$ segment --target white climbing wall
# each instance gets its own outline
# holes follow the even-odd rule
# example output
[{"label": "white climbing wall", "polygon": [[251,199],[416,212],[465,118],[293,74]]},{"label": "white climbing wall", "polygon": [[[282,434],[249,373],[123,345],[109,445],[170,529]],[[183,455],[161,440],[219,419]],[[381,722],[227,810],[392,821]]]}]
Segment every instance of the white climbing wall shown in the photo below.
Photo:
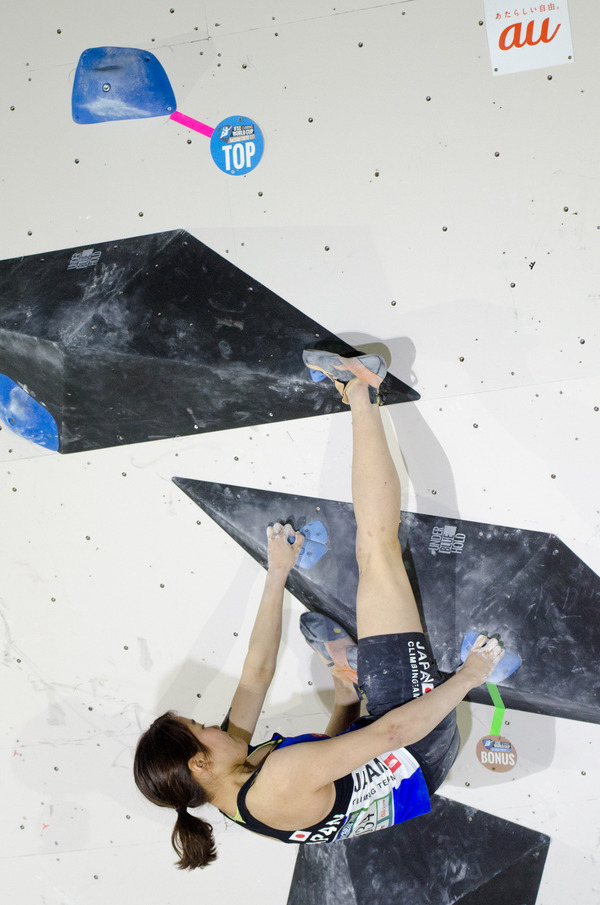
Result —
[{"label": "white climbing wall", "polygon": [[[595,571],[600,572],[600,493],[597,464],[600,435],[600,191],[598,145],[600,5],[569,0],[574,61],[504,76],[492,74],[482,0],[408,0],[401,2],[337,0],[335,7],[311,0],[103,0],[19,0],[2,9],[3,52],[0,56],[0,257],[8,258],[183,227],[333,332],[354,342],[383,341],[392,353],[392,372],[419,391],[422,400],[388,410],[408,468],[406,509],[555,533]],[[263,570],[171,483],[172,474],[338,499],[350,499],[349,415],[343,414],[63,456],[43,451],[3,429],[0,433],[0,613],[4,632],[1,688],[1,884],[20,905],[145,901],[149,905],[214,901],[286,904],[296,851],[214,819],[220,859],[203,872],[177,872],[169,841],[173,817],[143,801],[132,783],[132,754],[139,731],[168,706],[207,721],[221,719],[235,685],[262,585]],[[494,775],[475,760],[475,742],[488,731],[493,708],[461,705],[464,746],[442,794],[552,836],[538,905],[599,902],[600,726],[509,711],[505,713],[519,762],[512,772]],[[74,72],[82,50],[103,45],[142,47],[157,55],[172,81],[180,111],[212,126],[232,113],[252,117],[266,136],[263,160],[247,177],[227,176],[211,160],[208,139],[163,117],[85,126],[72,122],[70,104]],[[296,630],[300,605],[288,597],[280,668],[259,733],[323,730],[329,698],[327,674]]]}]

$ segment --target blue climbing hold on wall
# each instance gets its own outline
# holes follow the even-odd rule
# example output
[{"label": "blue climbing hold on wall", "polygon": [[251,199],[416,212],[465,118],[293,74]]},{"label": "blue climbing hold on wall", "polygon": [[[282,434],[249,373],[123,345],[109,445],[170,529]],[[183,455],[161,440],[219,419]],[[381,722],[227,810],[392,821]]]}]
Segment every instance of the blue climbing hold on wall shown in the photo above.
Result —
[{"label": "blue climbing hold on wall", "polygon": [[6,375],[0,374],[0,420],[15,434],[51,450],[57,451],[59,446],[58,426],[49,411]]},{"label": "blue climbing hold on wall", "polygon": [[72,96],[72,119],[79,124],[86,124],[117,120],[145,118],[171,114],[176,108],[175,95],[165,71],[158,59],[150,52],[136,48],[104,46],[85,50],[80,57],[75,75]]},{"label": "blue climbing hold on wall", "polygon": [[[324,556],[328,549],[326,545],[328,538],[327,530],[321,521],[316,520],[309,523],[299,530],[304,537],[304,541],[298,557],[298,567],[305,569],[310,569]],[[288,539],[291,543],[295,542],[293,538]]]},{"label": "blue climbing hold on wall", "polygon": [[[522,662],[520,655],[512,651],[506,650],[504,655],[493,672],[487,680],[488,683],[496,685],[501,683],[519,668]],[[481,633],[477,631],[468,631],[464,637],[461,648],[460,657],[463,664],[472,648]]]}]

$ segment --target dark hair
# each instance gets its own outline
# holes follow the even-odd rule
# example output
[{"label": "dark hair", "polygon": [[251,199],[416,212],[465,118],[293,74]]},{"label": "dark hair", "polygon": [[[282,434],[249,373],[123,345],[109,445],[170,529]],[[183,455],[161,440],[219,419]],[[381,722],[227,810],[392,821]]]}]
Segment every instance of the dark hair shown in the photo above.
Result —
[{"label": "dark hair", "polygon": [[209,752],[172,710],[157,718],[139,739],[134,758],[134,777],[137,786],[144,796],[158,806],[178,809],[177,820],[171,837],[172,845],[179,857],[177,865],[180,869],[192,869],[206,866],[217,858],[216,848],[211,825],[183,809],[199,807],[209,801],[206,793],[193,777],[187,762],[199,752],[209,760]]}]

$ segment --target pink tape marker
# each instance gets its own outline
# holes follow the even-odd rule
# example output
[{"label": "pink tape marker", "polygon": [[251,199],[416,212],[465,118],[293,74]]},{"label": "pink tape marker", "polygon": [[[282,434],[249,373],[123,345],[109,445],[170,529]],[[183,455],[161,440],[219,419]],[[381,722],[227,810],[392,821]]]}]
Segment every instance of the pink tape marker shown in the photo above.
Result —
[{"label": "pink tape marker", "polygon": [[200,133],[210,138],[214,132],[214,128],[202,123],[201,122],[179,112],[180,111],[176,111],[170,115],[170,119],[184,126]]}]

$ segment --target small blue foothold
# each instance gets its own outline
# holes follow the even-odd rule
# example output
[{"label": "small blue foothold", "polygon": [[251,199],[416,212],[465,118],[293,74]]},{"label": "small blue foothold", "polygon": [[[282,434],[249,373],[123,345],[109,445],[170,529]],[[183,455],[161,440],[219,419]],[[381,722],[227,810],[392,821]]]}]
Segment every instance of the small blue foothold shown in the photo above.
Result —
[{"label": "small blue foothold", "polygon": [[326,379],[326,375],[321,371],[310,369],[309,370],[310,377],[313,382],[319,382]]}]

